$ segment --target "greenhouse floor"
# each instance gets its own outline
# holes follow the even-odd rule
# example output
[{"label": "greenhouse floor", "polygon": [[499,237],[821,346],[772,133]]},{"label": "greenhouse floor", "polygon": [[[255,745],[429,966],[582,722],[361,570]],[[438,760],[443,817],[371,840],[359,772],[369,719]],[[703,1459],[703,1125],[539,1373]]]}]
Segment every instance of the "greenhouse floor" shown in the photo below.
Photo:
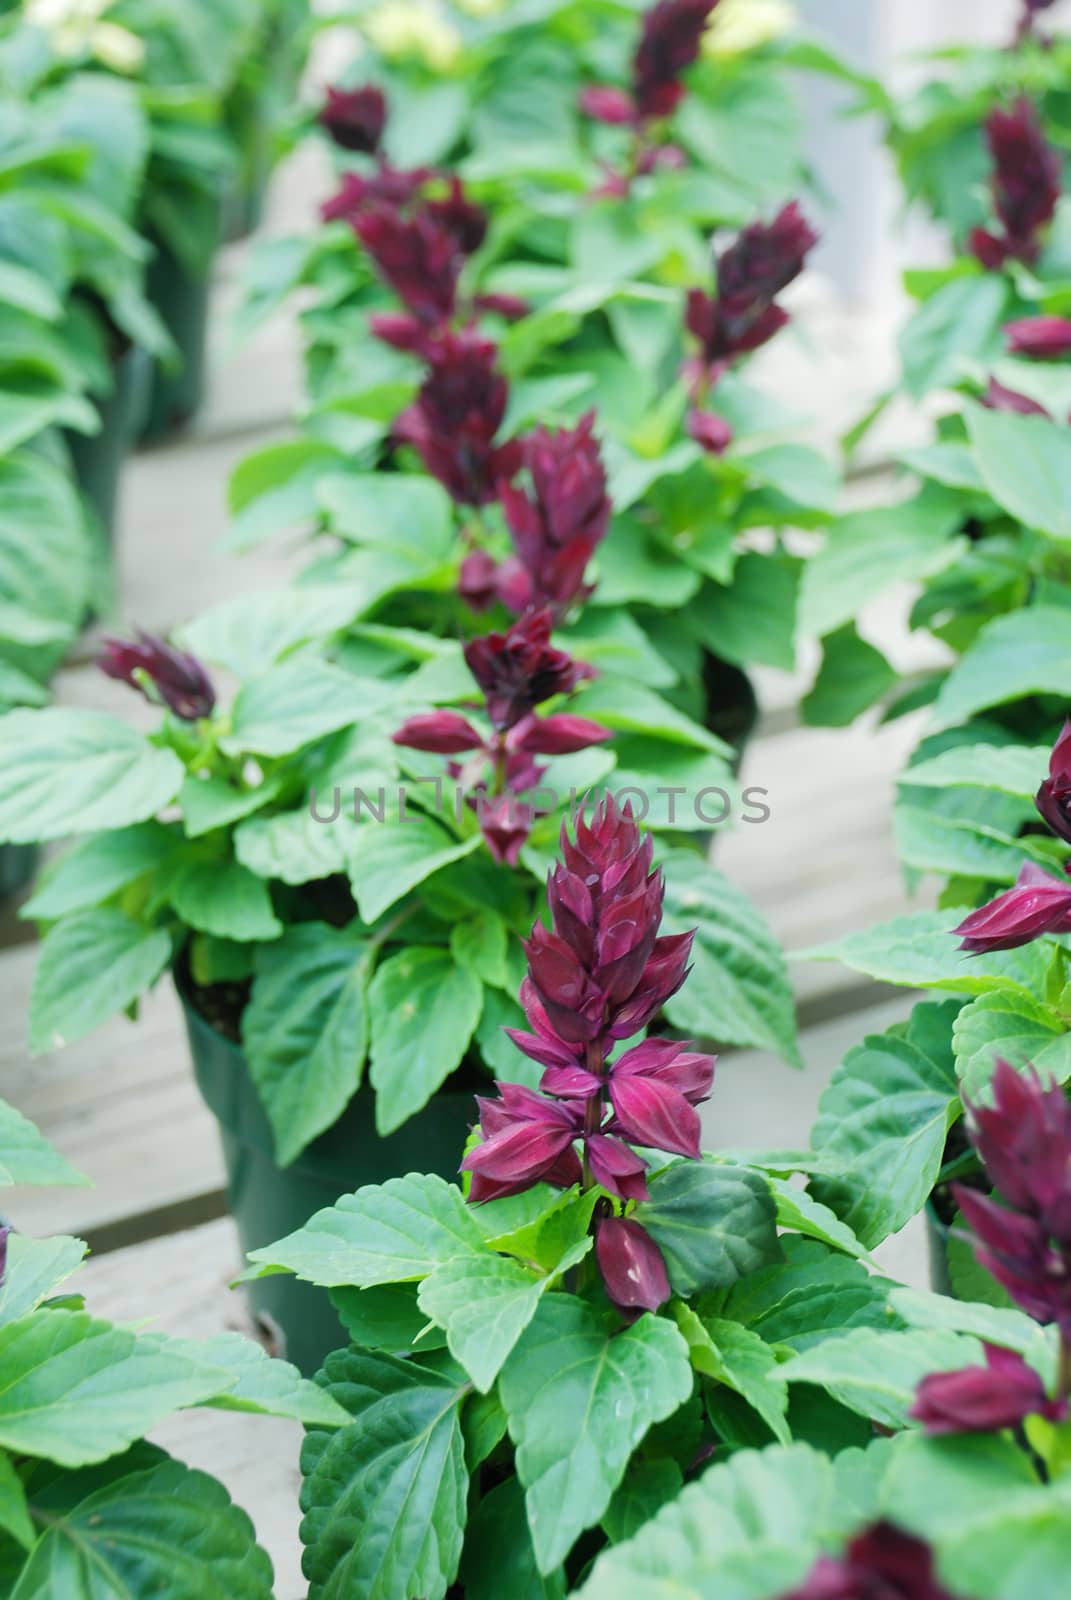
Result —
[{"label": "greenhouse floor", "polygon": [[[12,1207],[14,1224],[30,1233],[68,1232],[88,1239],[94,1256],[76,1281],[98,1314],[194,1336],[247,1325],[241,1296],[227,1287],[242,1263],[233,1228],[225,1216],[222,1167],[214,1123],[194,1088],[176,997],[162,984],[135,1026],[118,1020],[71,1048],[30,1061],[19,1022],[0,1036],[0,1093],[27,1115],[94,1184],[90,1189],[24,1191]],[[718,844],[717,864],[757,903],[789,951],[892,917],[907,904],[890,832],[893,780],[918,730],[910,723],[836,731],[798,729],[791,710],[811,662],[797,675],[763,672],[758,683],[767,715],[746,757],[744,781],[769,790],[770,821],[724,834]],[[164,631],[197,610],[245,589],[275,585],[301,563],[298,542],[242,556],[220,554],[229,470],[254,446],[284,437],[299,394],[297,341],[292,326],[281,318],[237,352],[230,351],[227,328],[243,246],[223,259],[216,294],[214,380],[209,405],[193,429],[168,446],[138,455],[127,470],[119,550],[119,614],[124,624]],[[826,964],[800,963],[795,968],[807,1072],[796,1074],[772,1056],[752,1050],[726,1053],[705,1118],[708,1148],[805,1145],[819,1094],[847,1048],[907,1013],[910,1001]],[[303,1595],[297,1525],[298,1425],[219,1411],[183,1413],[153,1436],[190,1463],[210,1465],[252,1517],[276,1567],[278,1600]],[[840,312],[819,298],[799,305],[804,333],[838,317],[840,338],[825,332],[769,357],[758,379],[813,405],[816,390],[824,402],[821,433],[828,446],[881,383],[889,353],[875,347],[872,318]],[[137,721],[142,703],[95,671],[91,638],[57,684],[59,703],[108,707]],[[12,921],[0,927],[0,985],[14,1018],[24,1019],[35,960],[31,929]],[[268,227],[305,225],[326,181],[305,155],[277,179]],[[865,631],[903,668],[920,664],[895,599],[863,621]],[[910,1283],[925,1282],[924,1240],[914,1225],[878,1252],[884,1266]],[[816,348],[836,352],[816,376]]]}]

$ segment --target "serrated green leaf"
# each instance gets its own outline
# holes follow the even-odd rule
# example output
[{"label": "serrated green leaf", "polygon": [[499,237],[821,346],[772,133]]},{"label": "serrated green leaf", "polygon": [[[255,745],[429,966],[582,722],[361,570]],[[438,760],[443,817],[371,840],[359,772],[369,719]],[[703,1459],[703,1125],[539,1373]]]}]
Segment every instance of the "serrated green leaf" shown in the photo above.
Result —
[{"label": "serrated green leaf", "polygon": [[483,1236],[458,1188],[433,1175],[410,1175],[339,1198],[335,1205],[316,1213],[305,1226],[276,1244],[250,1253],[251,1261],[272,1268],[290,1270],[299,1277],[323,1287],[370,1287],[425,1278],[438,1266],[457,1257],[486,1251]]},{"label": "serrated green leaf", "polygon": [[232,707],[231,732],[219,741],[227,754],[278,757],[291,754],[321,738],[360,721],[390,698],[384,686],[361,681],[326,662],[303,659],[278,663],[246,683],[239,692]]},{"label": "serrated green leaf", "polygon": [[160,823],[149,821],[127,828],[101,833],[78,843],[55,863],[40,882],[31,900],[21,908],[20,916],[48,921],[85,909],[107,899],[163,862],[172,846],[173,835]]},{"label": "serrated green leaf", "polygon": [[309,1600],[374,1600],[407,1593],[425,1600],[443,1600],[460,1560],[465,1523],[468,1484],[457,1387],[419,1364],[351,1350],[331,1355],[319,1380],[353,1415],[354,1423],[328,1436],[311,1434],[303,1451],[302,1538],[306,1548],[303,1568],[310,1581]]},{"label": "serrated green leaf", "polygon": [[218,1369],[190,1361],[186,1356],[160,1351],[151,1335],[143,1342],[133,1332],[97,1321],[84,1312],[42,1308],[0,1328],[0,1365],[5,1377],[0,1399],[0,1444],[13,1452],[45,1458],[71,1468],[98,1461],[123,1449],[177,1409],[211,1399],[220,1379]]},{"label": "serrated green leaf", "polygon": [[528,1522],[540,1572],[550,1573],[559,1566],[580,1534],[603,1516],[632,1453],[650,1427],[669,1416],[688,1399],[694,1385],[685,1343],[675,1326],[648,1314],[623,1330],[585,1303],[565,1294],[546,1295],[499,1377],[499,1391],[516,1448],[518,1476],[525,1487]]},{"label": "serrated green leaf", "polygon": [[181,865],[167,883],[167,894],[176,913],[186,925],[198,931],[241,942],[259,942],[278,938],[283,933],[283,925],[274,912],[268,888],[264,880],[236,861],[194,861]]},{"label": "serrated green leaf", "polygon": [[373,923],[398,901],[442,867],[466,857],[483,845],[479,833],[460,841],[431,819],[412,815],[407,820],[361,827],[351,842],[349,867],[350,880],[362,919],[367,923]]},{"label": "serrated green leaf", "polygon": [[914,786],[940,788],[968,786],[991,790],[1016,798],[1032,799],[1047,771],[1051,750],[1045,746],[976,744],[954,746],[929,759],[910,766],[901,775],[900,782]]},{"label": "serrated green leaf", "polygon": [[1000,616],[985,625],[944,682],[933,707],[934,728],[942,729],[964,723],[981,711],[1039,693],[1064,697],[1071,672],[1071,634],[1066,607],[1053,605],[1034,605]]},{"label": "serrated green leaf", "polygon": [[348,1425],[350,1414],[313,1381],[302,1377],[296,1368],[285,1361],[271,1358],[260,1344],[237,1332],[225,1332],[206,1339],[183,1339],[162,1335],[161,1348],[168,1353],[182,1355],[199,1365],[216,1365],[227,1378],[227,1386],[207,1402],[213,1408],[294,1419],[309,1427],[336,1427]]},{"label": "serrated green leaf", "polygon": [[[286,811],[270,816],[255,816],[239,824],[234,833],[234,853],[243,865],[264,880],[275,879],[290,885],[300,887],[346,871],[349,853],[357,826],[352,814],[344,809],[331,821],[320,820],[307,803],[300,810]],[[324,808],[321,800],[316,809]]]},{"label": "serrated green leaf", "polygon": [[273,1129],[277,1160],[285,1167],[316,1137],[335,1123],[360,1086],[367,1049],[368,1027],[367,994],[369,959],[367,940],[321,923],[302,923],[289,927],[280,941],[258,948],[252,994],[243,1019],[243,1039],[253,1081]]},{"label": "serrated green leaf", "polygon": [[869,1249],[902,1227],[919,1212],[934,1188],[942,1164],[948,1130],[960,1112],[951,1031],[957,1008],[956,1002],[916,1006],[908,1031],[873,1035],[849,1052],[822,1096],[812,1138],[813,1146],[836,1169],[830,1176],[815,1174],[810,1183],[817,1199],[831,1207]]},{"label": "serrated green leaf", "polygon": [[959,948],[959,939],[952,930],[971,910],[968,906],[902,916],[840,940],[793,953],[794,959],[837,960],[854,970],[877,980],[910,988],[929,988],[970,995],[1007,990],[1031,994],[1044,985],[1047,954],[1044,944],[1037,943],[1020,949],[967,957]]},{"label": "serrated green leaf", "polygon": [[676,1293],[686,1298],[701,1290],[728,1287],[748,1273],[779,1258],[774,1201],[765,1175],[750,1170],[704,1162],[678,1161],[651,1178],[648,1200],[637,1205],[634,1215],[656,1241],[665,1259],[670,1281]]},{"label": "serrated green leaf", "polygon": [[17,1320],[31,1310],[79,1267],[88,1249],[81,1239],[60,1235],[41,1240],[30,1238],[13,1231],[7,1239],[6,1271],[0,1286],[0,1324]]},{"label": "serrated green leaf", "polygon": [[502,919],[491,908],[485,908],[474,916],[457,924],[451,929],[450,948],[456,962],[471,971],[483,983],[504,988],[509,978],[506,962],[508,940],[508,931]]},{"label": "serrated green leaf", "polygon": [[994,410],[971,404],[965,410],[974,461],[993,499],[1018,522],[1061,540],[1071,540],[1071,441],[1066,428],[1047,417]]},{"label": "serrated green leaf", "polygon": [[470,971],[456,965],[450,953],[439,948],[412,946],[398,952],[379,965],[367,994],[370,1035],[370,1079],[376,1091],[376,1128],[382,1136],[394,1131],[423,1106],[462,1061],[478,1022],[483,1002],[483,986]]},{"label": "serrated green leaf", "polygon": [[34,1055],[76,1041],[116,1013],[135,1003],[153,984],[168,965],[173,950],[168,932],[147,928],[113,907],[81,912],[55,925],[44,938],[31,995],[30,1018],[30,1047]]},{"label": "serrated green leaf", "polygon": [[1032,1064],[1050,1079],[1061,1084],[1071,1078],[1071,1037],[1064,1019],[1041,1001],[1018,992],[982,995],[962,1008],[955,1021],[952,1035],[962,1095],[975,1099],[990,1081],[997,1059],[1002,1057],[1018,1068]]},{"label": "serrated green leaf", "polygon": [[790,1383],[805,1382],[823,1386],[836,1400],[885,1428],[900,1429],[906,1425],[919,1383],[929,1374],[981,1364],[981,1346],[976,1339],[946,1330],[915,1329],[905,1332],[880,1332],[861,1327],[825,1340],[783,1363],[780,1374]]},{"label": "serrated green leaf", "polygon": [[667,1003],[666,1014],[675,1027],[699,1037],[769,1049],[782,1055],[793,1065],[803,1066],[797,1046],[794,1001],[781,948],[752,904],[723,875],[685,851],[670,851],[662,858],[666,884],[663,931],[668,934],[697,929],[693,952],[693,971],[690,981]]},{"label": "serrated green leaf", "polygon": [[228,669],[243,681],[265,673],[301,644],[330,637],[358,617],[363,599],[358,588],[341,582],[328,585],[301,585],[240,595],[230,599],[177,630],[178,642],[200,658]]},{"label": "serrated green leaf", "polygon": [[460,1574],[467,1600],[501,1600],[505,1594],[512,1600],[565,1600],[566,1584],[563,1572],[559,1570],[545,1577],[539,1572],[525,1518],[523,1489],[516,1478],[511,1477],[482,1497],[471,1519]]},{"label": "serrated green leaf", "polygon": [[254,1528],[247,1514],[232,1503],[221,1483],[155,1451],[153,1460],[142,1449],[94,1471],[63,1476],[33,1500],[46,1527],[15,1588],[12,1600],[106,1600],[165,1593],[169,1600],[271,1600],[273,1587],[271,1559],[255,1542]]},{"label": "serrated green leaf", "polygon": [[103,829],[114,830],[147,819],[176,797],[183,778],[183,766],[174,752],[153,746],[129,725],[103,713],[52,708],[40,711],[15,710],[0,718],[0,839],[18,843],[41,841]]},{"label": "serrated green leaf", "polygon": [[85,1185],[88,1181],[71,1166],[21,1113],[4,1101],[0,1099],[0,1188],[17,1184],[38,1185]]},{"label": "serrated green leaf", "polygon": [[692,1365],[698,1371],[739,1393],[763,1419],[780,1443],[786,1444],[791,1439],[787,1421],[788,1385],[779,1373],[776,1355],[759,1334],[737,1322],[722,1318],[701,1318],[685,1303],[676,1300],[671,1309],[689,1348]]}]

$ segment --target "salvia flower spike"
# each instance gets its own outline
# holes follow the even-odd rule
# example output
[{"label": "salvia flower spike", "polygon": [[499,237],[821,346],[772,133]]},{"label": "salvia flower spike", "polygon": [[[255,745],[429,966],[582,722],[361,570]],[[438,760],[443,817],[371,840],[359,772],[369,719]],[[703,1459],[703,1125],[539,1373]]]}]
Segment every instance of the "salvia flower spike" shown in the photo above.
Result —
[{"label": "salvia flower spike", "polygon": [[1064,1421],[1068,1413],[1067,1399],[1049,1399],[1041,1375],[1018,1353],[988,1344],[984,1345],[986,1365],[930,1374],[920,1383],[910,1414],[931,1435],[992,1432],[1017,1427],[1030,1415],[1039,1415],[1052,1422]]},{"label": "salvia flower spike", "polygon": [[193,655],[180,651],[157,636],[139,629],[136,640],[128,641],[112,636],[106,636],[97,663],[106,675],[139,690],[149,699],[162,701],[180,720],[193,721],[212,716],[216,701],[214,688],[205,668]]},{"label": "salvia flower spike", "polygon": [[501,483],[514,477],[522,461],[519,441],[498,442],[496,437],[504,419],[508,400],[508,383],[497,367],[497,345],[470,330],[456,332],[447,330],[434,340],[425,352],[429,370],[415,401],[395,423],[395,436],[416,448],[428,472],[437,479],[458,503],[479,506],[496,499]]},{"label": "salvia flower spike", "polygon": [[506,1030],[521,1050],[544,1067],[540,1095],[502,1084],[500,1101],[480,1102],[482,1142],[467,1155],[462,1166],[471,1173],[474,1202],[520,1192],[537,1182],[597,1184],[619,1204],[606,1203],[596,1222],[596,1257],[611,1299],[628,1315],[655,1309],[669,1297],[669,1283],[658,1246],[626,1208],[647,1196],[647,1164],[635,1145],[695,1159],[700,1155],[698,1106],[711,1095],[715,1062],[686,1043],[660,1038],[647,1039],[611,1060],[617,1043],[642,1031],[685,980],[694,933],[661,936],[663,878],[651,865],[652,847],[629,811],[607,798],[587,820],[581,815],[572,840],[563,826],[560,860],[547,881],[552,928],[538,922],[525,946],[529,965],[520,996],[531,1031]]},{"label": "salvia flower spike", "polygon": [[512,536],[520,571],[501,596],[518,610],[530,604],[551,606],[559,615],[577,598],[585,598],[584,575],[595,550],[606,534],[613,509],[607,491],[607,477],[594,431],[595,413],[589,411],[574,428],[536,428],[523,442],[523,465],[531,481],[531,492],[507,483],[500,488],[500,501]]},{"label": "salvia flower spike", "polygon": [[1042,782],[1035,799],[1038,811],[1049,826],[1058,837],[1071,845],[1071,721],[1067,721],[1052,751],[1048,777]]},{"label": "salvia flower spike", "polygon": [[1010,109],[996,107],[986,119],[986,137],[993,164],[991,185],[993,208],[999,227],[973,229],[969,241],[972,252],[988,270],[998,270],[1011,258],[1031,264],[1040,253],[1043,231],[1052,219],[1061,193],[1061,164],[1059,154],[1047,143],[1035,106],[1025,97],[1020,97]]},{"label": "salvia flower spike", "polygon": [[636,109],[640,119],[662,118],[671,114],[684,96],[683,74],[699,57],[703,35],[718,0],[659,0],[645,15],[633,65],[633,86]]}]

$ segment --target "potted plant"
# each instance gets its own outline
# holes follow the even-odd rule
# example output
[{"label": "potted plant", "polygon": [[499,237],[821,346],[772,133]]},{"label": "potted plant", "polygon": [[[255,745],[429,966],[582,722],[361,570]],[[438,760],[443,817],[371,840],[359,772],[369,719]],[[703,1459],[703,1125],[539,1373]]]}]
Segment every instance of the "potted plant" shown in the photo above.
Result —
[{"label": "potted plant", "polygon": [[[553,928],[535,924],[521,994],[529,1029],[511,1034],[519,1050],[543,1069],[537,1091],[506,1083],[479,1104],[479,1124],[466,1148],[467,1198],[432,1176],[414,1174],[346,1195],[294,1235],[256,1253],[251,1272],[288,1270],[331,1290],[352,1342],[328,1358],[316,1381],[351,1412],[351,1425],[331,1436],[310,1428],[302,1456],[304,1569],[312,1584],[354,1595],[372,1590],[477,1599],[526,1586],[557,1594],[654,1596],[668,1582],[712,1594],[739,1568],[743,1593],[810,1600],[897,1573],[933,1576],[933,1505],[894,1486],[944,1450],[936,1435],[1065,1418],[1067,1380],[1046,1337],[1017,1312],[978,1314],[862,1272],[852,1231],[830,1231],[825,1209],[763,1159],[702,1157],[698,1108],[711,1092],[715,1063],[688,1043],[643,1031],[685,971],[691,936],[659,937],[662,882],[638,826],[611,803],[579,821],[547,883]],[[987,1159],[1020,1176],[1013,1145],[1022,1125],[1005,1109],[980,1123]],[[1066,1321],[1055,1272],[1048,1297],[1030,1304],[1039,1321]],[[881,1508],[904,1519],[898,1530],[857,1537]],[[1044,1146],[1054,1113],[1039,1104],[1027,1138]],[[819,1554],[853,1536],[843,1576]],[[887,1589],[888,1594],[944,1600],[936,1584]],[[999,1350],[974,1371],[979,1323]],[[1026,1469],[1033,1506],[1046,1502],[1044,1473]],[[978,1226],[996,1229],[997,1207],[983,1208]],[[1004,1488],[1015,1473],[997,1445]],[[415,1499],[429,1509],[418,1525],[409,1513]],[[1044,1458],[1058,1461],[1060,1444],[1050,1436]],[[856,1494],[833,1489],[851,1471]]]},{"label": "potted plant", "polygon": [[[581,665],[550,641],[551,614],[536,612],[463,648],[354,619],[366,599],[361,588],[334,586],[247,597],[187,627],[182,638],[202,656],[241,672],[245,679],[229,709],[217,704],[211,679],[196,657],[152,639],[108,645],[104,664],[168,708],[151,740],[99,712],[14,712],[0,722],[4,754],[0,836],[13,842],[89,834],[45,879],[24,913],[48,925],[31,1013],[32,1049],[74,1037],[126,1007],[173,965],[189,1016],[200,1082],[230,1141],[236,1217],[252,1247],[283,1212],[300,1224],[312,1208],[310,1184],[327,1193],[366,1174],[409,1169],[432,1138],[449,1174],[476,1072],[501,1069],[501,1025],[519,1019],[511,994],[520,944],[561,818],[593,785],[606,784],[647,812],[664,837],[673,919],[696,906],[703,985],[668,1008],[668,1022],[734,1042],[769,1045],[797,1062],[792,1003],[779,952],[751,907],[705,862],[690,838],[698,822],[769,815],[763,796],[739,794],[717,741],[640,684]],[[311,1315],[290,1314],[281,1282],[260,1287],[300,1364],[299,1338],[321,1353],[325,1342]],[[580,685],[582,717],[555,707]],[[360,645],[379,675],[355,674]],[[464,756],[460,772],[435,756]],[[242,1182],[254,1159],[258,1182]]]},{"label": "potted plant", "polygon": [[[253,1523],[215,1478],[187,1466],[144,1437],[177,1410],[200,1405],[284,1417],[330,1429],[346,1423],[347,1415],[330,1397],[239,1334],[195,1341],[110,1324],[86,1310],[83,1296],[66,1284],[83,1259],[87,1247],[77,1238],[32,1239],[5,1225],[0,1228],[0,1380],[5,1398],[0,1419],[0,1473],[4,1478],[3,1569],[11,1595],[27,1596],[93,1585],[145,1600],[176,1580],[176,1541],[182,1541],[181,1580],[201,1593],[223,1592],[237,1581],[252,1600],[270,1600],[274,1588],[271,1560],[255,1541]],[[14,1108],[0,1101],[0,1170],[5,1184],[77,1184],[84,1181]]]}]

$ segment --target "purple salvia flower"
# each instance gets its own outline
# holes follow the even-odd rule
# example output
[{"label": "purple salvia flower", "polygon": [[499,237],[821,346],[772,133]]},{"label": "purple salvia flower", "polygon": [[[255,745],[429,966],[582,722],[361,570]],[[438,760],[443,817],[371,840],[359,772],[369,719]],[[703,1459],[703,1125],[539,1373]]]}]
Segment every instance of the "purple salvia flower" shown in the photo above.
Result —
[{"label": "purple salvia flower", "polygon": [[[126,641],[110,635],[105,637],[97,663],[107,676],[130,685],[150,699],[158,698],[181,720],[194,721],[211,716],[216,704],[215,691],[204,667],[193,655],[180,651],[157,636],[138,629],[136,641]],[[148,680],[156,694],[149,693],[144,680]]]},{"label": "purple salvia flower", "polygon": [[1068,1410],[1067,1400],[1050,1400],[1040,1374],[1016,1352],[984,1344],[986,1365],[930,1374],[919,1384],[910,1414],[930,1435],[986,1433],[1019,1426],[1028,1416],[1039,1415],[1053,1422],[1065,1420]]}]

